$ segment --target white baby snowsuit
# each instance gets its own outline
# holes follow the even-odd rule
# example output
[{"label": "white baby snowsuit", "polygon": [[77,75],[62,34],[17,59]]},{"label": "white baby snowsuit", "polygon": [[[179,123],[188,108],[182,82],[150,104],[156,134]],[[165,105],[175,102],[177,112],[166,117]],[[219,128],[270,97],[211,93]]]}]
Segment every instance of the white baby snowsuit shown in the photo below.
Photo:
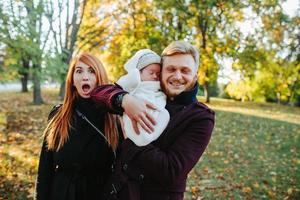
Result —
[{"label": "white baby snowsuit", "polygon": [[124,90],[130,92],[128,93],[140,99],[146,100],[157,106],[157,110],[149,109],[146,111],[154,118],[157,123],[154,127],[154,132],[150,133],[146,132],[138,123],[138,127],[140,132],[139,136],[134,130],[130,118],[124,113],[122,118],[124,126],[124,129],[128,138],[132,140],[137,146],[143,146],[148,144],[155,140],[159,137],[166,127],[169,121],[170,117],[168,112],[165,108],[166,102],[166,95],[161,91],[160,82],[158,81],[141,81],[140,74],[139,70],[135,68],[126,69],[126,64],[125,68],[129,73],[120,78],[117,83],[122,86]]}]

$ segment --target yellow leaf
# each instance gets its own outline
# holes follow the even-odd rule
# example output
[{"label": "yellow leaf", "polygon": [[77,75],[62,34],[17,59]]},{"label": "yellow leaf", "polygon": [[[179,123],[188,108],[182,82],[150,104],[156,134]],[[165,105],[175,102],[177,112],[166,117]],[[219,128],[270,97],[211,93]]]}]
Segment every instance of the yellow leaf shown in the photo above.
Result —
[{"label": "yellow leaf", "polygon": [[212,156],[218,156],[220,154],[218,153],[220,152],[216,151],[212,153]]},{"label": "yellow leaf", "polygon": [[209,170],[208,166],[205,166],[203,170],[203,171],[207,173]]},{"label": "yellow leaf", "polygon": [[198,189],[197,187],[193,186],[192,188],[191,186],[191,191],[193,194],[197,193]]},{"label": "yellow leaf", "polygon": [[259,188],[259,184],[260,183],[256,182],[252,185],[256,188]]},{"label": "yellow leaf", "polygon": [[289,188],[287,192],[290,196],[293,192],[293,188]]},{"label": "yellow leaf", "polygon": [[253,190],[249,187],[243,187],[242,191],[245,193],[249,193]]},{"label": "yellow leaf", "polygon": [[275,197],[275,193],[272,191],[268,191],[268,195],[271,197]]}]

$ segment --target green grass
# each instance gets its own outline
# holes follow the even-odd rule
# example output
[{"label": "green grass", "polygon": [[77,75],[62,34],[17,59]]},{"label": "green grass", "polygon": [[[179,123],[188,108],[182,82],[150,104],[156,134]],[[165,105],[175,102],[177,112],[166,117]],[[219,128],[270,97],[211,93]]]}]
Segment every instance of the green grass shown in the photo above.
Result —
[{"label": "green grass", "polygon": [[[257,104],[249,103],[243,104],[238,102],[219,100],[215,99],[211,104],[216,113],[216,124],[211,141],[208,148],[200,161],[190,175],[188,183],[188,191],[186,194],[186,199],[196,199],[200,197],[202,199],[300,199],[300,177],[300,122],[295,119],[300,117],[299,108],[295,108],[280,106],[273,104]],[[270,114],[263,117],[257,117],[264,112]],[[271,112],[277,112],[276,121]],[[283,120],[288,116],[287,123]],[[229,106],[233,110],[230,112]],[[248,113],[246,110],[252,110]]]},{"label": "green grass", "polygon": [[[291,199],[300,199],[300,109],[291,107],[265,103],[258,104],[249,102],[238,102],[220,99],[213,99],[209,106],[216,111],[216,124],[211,141],[206,151],[189,176],[185,196],[185,200],[194,199]],[[35,106],[31,104],[32,94],[10,93],[1,93],[0,98],[0,194],[0,199],[32,199],[38,161],[42,131],[46,124],[46,117],[53,104],[59,103],[56,96],[57,91],[46,91],[44,95],[47,105]]]}]

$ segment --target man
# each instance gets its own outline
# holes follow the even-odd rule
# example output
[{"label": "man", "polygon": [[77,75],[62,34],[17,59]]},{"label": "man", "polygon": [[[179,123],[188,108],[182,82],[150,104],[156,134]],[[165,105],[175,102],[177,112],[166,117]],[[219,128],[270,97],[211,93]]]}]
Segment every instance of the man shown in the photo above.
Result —
[{"label": "man", "polygon": [[[197,101],[196,96],[198,90],[197,75],[199,63],[199,54],[196,48],[187,42],[181,41],[175,41],[165,48],[162,54],[162,64],[161,81],[162,87],[168,98],[166,108],[170,114],[170,122],[160,137],[155,141],[146,146],[140,147],[136,146],[133,142],[128,139],[124,140],[120,147],[120,153],[116,168],[116,173],[112,183],[112,194],[118,196],[119,199],[164,200],[168,199],[177,200],[183,199],[188,174],[198,161],[209,142],[214,125],[214,112],[203,104]],[[153,106],[147,102],[141,102],[128,94],[117,86],[110,85],[97,88],[91,95],[94,100],[100,103],[104,103],[112,110],[116,112],[120,112],[124,111],[132,120],[135,129],[138,133],[137,124],[139,124],[150,133],[153,128],[153,124],[157,123],[153,119],[147,112],[147,107],[153,108]]]}]

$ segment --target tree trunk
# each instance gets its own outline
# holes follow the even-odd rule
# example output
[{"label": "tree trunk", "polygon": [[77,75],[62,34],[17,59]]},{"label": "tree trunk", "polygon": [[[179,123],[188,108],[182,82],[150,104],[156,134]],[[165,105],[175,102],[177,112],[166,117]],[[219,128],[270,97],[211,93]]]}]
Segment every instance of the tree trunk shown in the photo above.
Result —
[{"label": "tree trunk", "polygon": [[41,93],[41,86],[40,73],[40,69],[38,65],[34,64],[33,67],[34,70],[33,75],[33,102],[35,105],[39,105],[43,103],[43,101]]},{"label": "tree trunk", "polygon": [[22,86],[21,92],[25,93],[28,92],[28,86],[27,88],[28,80],[28,74],[23,74],[21,78],[21,82]]},{"label": "tree trunk", "polygon": [[206,81],[203,85],[205,100],[206,98],[205,102],[208,103],[210,102],[209,87],[209,83],[207,82]]},{"label": "tree trunk", "polygon": [[[82,8],[82,10],[78,9],[73,11],[71,21],[67,20],[69,19],[69,12],[67,12],[66,31],[66,35],[64,44],[60,43],[62,44],[60,46],[63,53],[64,54],[62,59],[63,63],[66,63],[69,67],[69,63],[73,55],[74,50],[77,39],[78,33],[84,14],[87,2],[87,0],[82,1],[81,4],[83,6],[79,6],[80,2],[79,0],[75,0],[73,5],[76,8]],[[65,83],[66,73],[62,73],[64,74],[60,74],[62,82],[61,83],[59,93],[59,98],[63,100],[65,93]],[[67,11],[72,5],[68,3],[66,7]],[[60,31],[59,35],[62,40],[62,36]],[[61,15],[59,15],[59,19],[61,19]],[[60,13],[62,11],[61,7],[60,9]],[[62,28],[60,25],[60,29]],[[67,67],[66,72],[68,69]]]},{"label": "tree trunk", "polygon": [[[67,74],[68,73],[61,74],[62,78],[61,76],[61,82],[62,80],[60,87],[59,93],[59,97],[62,101],[64,99],[65,93],[65,81]],[[65,57],[62,58],[62,60],[66,65],[67,66],[71,65],[70,64],[70,62],[72,58],[73,53],[73,49],[72,49],[67,53],[66,52]],[[68,70],[68,66],[65,71],[66,73]]]},{"label": "tree trunk", "polygon": [[[198,27],[202,36],[202,38],[200,40],[201,44],[202,42],[201,48],[203,52],[206,52],[207,34],[208,21],[200,15],[197,17],[198,21]],[[205,100],[206,98],[205,102],[208,103],[210,102],[209,84],[209,83],[210,82],[205,81],[203,85]],[[209,77],[208,70],[205,71],[205,76]]]},{"label": "tree trunk", "polygon": [[280,104],[281,102],[281,95],[278,91],[276,94],[276,100],[277,104]]},{"label": "tree trunk", "polygon": [[296,100],[295,105],[299,107],[300,107],[300,95],[296,95]]},{"label": "tree trunk", "polygon": [[19,73],[21,76],[21,80],[22,88],[21,92],[28,92],[28,83],[29,71],[30,61],[24,58],[22,60],[22,68],[19,72]]},{"label": "tree trunk", "polygon": [[62,101],[64,99],[65,91],[65,80],[61,83],[59,93],[59,97]]},{"label": "tree trunk", "polygon": [[[85,0],[80,3],[80,1],[79,0],[75,0],[73,5],[75,9],[73,10],[72,17],[71,21],[67,20],[69,19],[69,8],[73,6],[68,3],[67,2],[66,8],[68,12],[67,13],[66,30],[66,35],[64,43],[61,42],[60,46],[63,53],[64,54],[62,59],[63,63],[66,63],[68,67],[73,54],[75,46],[78,37],[78,32],[80,28],[84,14],[87,2],[87,0]],[[65,83],[66,73],[61,73],[60,76],[62,82],[61,83],[59,93],[59,98],[63,99],[65,94]],[[62,26],[60,26],[60,30],[59,36],[61,40],[59,41],[62,41],[63,35],[62,37],[61,30]],[[60,5],[59,12],[62,12],[62,8]],[[59,20],[61,20],[61,14],[59,14]],[[81,12],[79,8],[83,9],[81,10]],[[67,67],[66,72],[68,69]],[[78,5],[81,4],[81,6]]]}]

